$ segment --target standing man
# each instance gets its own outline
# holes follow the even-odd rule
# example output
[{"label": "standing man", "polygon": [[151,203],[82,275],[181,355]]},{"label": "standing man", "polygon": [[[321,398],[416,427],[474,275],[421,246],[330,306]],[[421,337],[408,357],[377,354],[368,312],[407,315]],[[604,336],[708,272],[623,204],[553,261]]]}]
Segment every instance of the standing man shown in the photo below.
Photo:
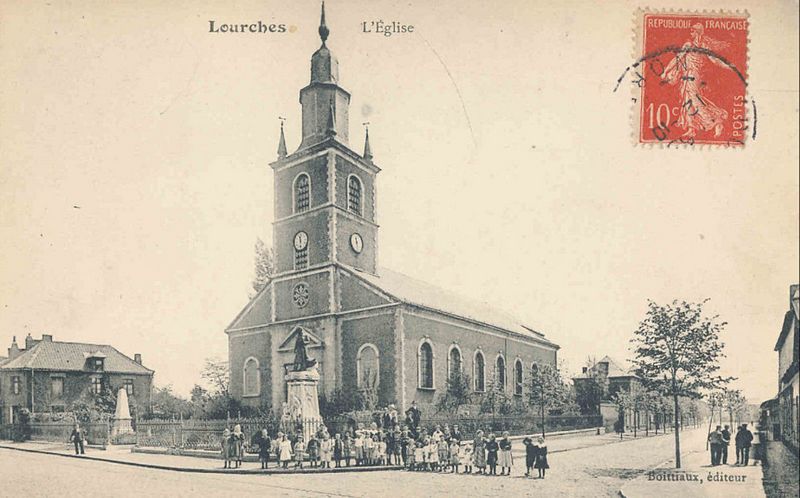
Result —
[{"label": "standing man", "polygon": [[74,443],[75,453],[76,455],[80,454],[84,454],[84,444],[85,436],[78,423],[76,423],[72,432],[70,436],[70,441]]},{"label": "standing man", "polygon": [[709,433],[708,439],[710,447],[711,461],[711,465],[715,466],[719,465],[720,459],[720,455],[721,451],[720,447],[722,443],[722,439],[721,426],[718,425],[713,432]]},{"label": "standing man", "polygon": [[418,429],[421,418],[421,412],[417,406],[415,399],[411,404],[411,407],[405,412],[406,416],[407,422],[415,438],[418,434]]},{"label": "standing man", "polygon": [[[749,458],[750,450],[754,437],[751,431],[747,428],[747,424],[743,424],[740,433],[743,435],[741,436],[742,456],[740,462],[742,465],[747,466],[749,462]],[[737,439],[739,437],[737,434]]]},{"label": "standing man", "polygon": [[721,452],[721,463],[727,465],[728,450],[731,439],[731,433],[728,425],[725,425],[723,430],[721,431],[722,439],[722,444],[720,448]]}]

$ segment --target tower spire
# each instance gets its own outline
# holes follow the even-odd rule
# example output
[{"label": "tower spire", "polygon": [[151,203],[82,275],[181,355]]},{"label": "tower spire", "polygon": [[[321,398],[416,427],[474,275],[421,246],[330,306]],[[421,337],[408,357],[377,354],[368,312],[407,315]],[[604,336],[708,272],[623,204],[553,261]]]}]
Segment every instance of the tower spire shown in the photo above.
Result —
[{"label": "tower spire", "polygon": [[318,32],[322,42],[323,47],[330,33],[325,21],[325,4],[322,0],[321,7],[321,12],[320,25],[318,29]]},{"label": "tower spire", "polygon": [[278,149],[277,151],[279,159],[284,159],[287,155],[287,149],[285,140],[284,129],[284,124],[285,118],[279,117],[280,121],[280,135]]},{"label": "tower spire", "polygon": [[373,157],[369,141],[369,131],[368,127],[370,123],[366,122],[362,124],[364,124],[365,128],[365,138],[364,151],[363,155],[364,159],[371,162]]}]

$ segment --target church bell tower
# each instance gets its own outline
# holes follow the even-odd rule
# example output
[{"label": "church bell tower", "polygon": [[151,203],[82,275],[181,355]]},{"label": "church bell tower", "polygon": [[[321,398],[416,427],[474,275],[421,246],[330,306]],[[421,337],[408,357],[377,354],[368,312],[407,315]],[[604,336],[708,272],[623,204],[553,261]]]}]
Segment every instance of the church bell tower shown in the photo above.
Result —
[{"label": "church bell tower", "polygon": [[[282,123],[278,151],[278,159],[273,163],[275,196],[275,221],[273,225],[273,245],[275,256],[276,292],[281,292],[281,281],[304,281],[307,285],[299,300],[295,299],[296,283],[286,282],[296,308],[308,309],[308,313],[293,310],[301,315],[333,311],[332,289],[333,269],[338,264],[376,275],[378,231],[376,212],[376,177],[380,170],[373,160],[367,131],[362,155],[349,147],[349,112],[350,94],[340,86],[338,61],[327,45],[330,32],[325,20],[325,7],[323,2],[318,31],[322,45],[311,57],[310,83],[300,90],[299,100],[302,107],[302,136],[298,149],[289,155]],[[328,296],[331,305],[323,309],[322,301],[312,310],[311,302],[315,297]],[[331,282],[321,275],[328,269]],[[320,275],[312,279],[311,274]]]}]

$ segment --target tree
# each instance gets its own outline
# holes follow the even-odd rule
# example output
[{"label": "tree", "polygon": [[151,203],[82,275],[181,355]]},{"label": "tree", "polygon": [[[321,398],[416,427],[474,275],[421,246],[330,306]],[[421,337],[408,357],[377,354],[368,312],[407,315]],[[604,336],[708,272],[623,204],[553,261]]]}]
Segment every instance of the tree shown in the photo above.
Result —
[{"label": "tree", "polygon": [[672,398],[675,429],[675,451],[676,467],[680,469],[680,438],[677,426],[679,418],[679,396],[699,398],[703,390],[715,389],[731,380],[718,375],[720,357],[724,357],[723,345],[719,337],[727,322],[720,322],[717,316],[707,317],[703,315],[703,307],[708,300],[696,303],[675,300],[671,304],[661,305],[649,300],[647,314],[631,339],[635,356],[633,362],[638,376],[646,380],[654,387]]},{"label": "tree", "polygon": [[456,371],[449,376],[446,382],[445,391],[438,396],[436,403],[436,412],[447,411],[457,414],[460,407],[469,404],[472,398],[471,381],[469,375]]},{"label": "tree", "polygon": [[274,257],[272,248],[269,247],[258,237],[255,244],[255,274],[251,284],[253,289],[249,297],[252,298],[266,286],[270,279],[274,271]]},{"label": "tree", "polygon": [[596,360],[590,356],[586,361],[585,370],[585,376],[580,378],[581,380],[575,383],[575,389],[576,401],[583,415],[595,415],[600,413],[600,405],[607,395],[608,385],[608,379],[597,366]]},{"label": "tree", "polygon": [[215,358],[206,358],[204,367],[201,372],[201,376],[209,385],[211,389],[209,390],[210,394],[215,394],[229,396],[230,379],[229,362]]},{"label": "tree", "polygon": [[493,416],[498,413],[504,415],[510,413],[512,407],[510,398],[505,391],[503,386],[498,380],[496,375],[491,377],[485,391],[481,397],[479,410],[481,414],[489,413]]},{"label": "tree", "polygon": [[183,414],[189,415],[193,413],[192,402],[175,394],[172,389],[172,385],[167,385],[163,387],[154,387],[152,391],[151,400],[151,409],[152,413],[160,418],[173,417],[179,417]]},{"label": "tree", "polygon": [[569,387],[562,381],[559,370],[550,365],[546,364],[540,367],[534,365],[532,369],[529,384],[529,404],[534,407],[537,407],[541,418],[542,437],[545,433],[545,419],[550,410],[561,408],[567,405],[570,397],[570,392]]},{"label": "tree", "polygon": [[746,399],[742,394],[741,390],[735,389],[726,389],[728,388],[722,390],[723,398],[723,402],[726,410],[729,416],[729,425],[734,428],[734,414],[737,414],[737,419],[740,415],[742,410],[746,403]]}]

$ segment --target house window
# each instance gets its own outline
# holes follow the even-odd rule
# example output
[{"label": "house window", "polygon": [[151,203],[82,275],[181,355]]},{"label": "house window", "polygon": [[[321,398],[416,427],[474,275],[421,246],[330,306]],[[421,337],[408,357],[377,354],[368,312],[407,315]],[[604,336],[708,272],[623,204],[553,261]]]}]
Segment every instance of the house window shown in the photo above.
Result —
[{"label": "house window", "polygon": [[245,361],[243,371],[243,394],[246,396],[255,396],[259,395],[260,391],[259,362],[255,357],[250,357]]},{"label": "house window", "polygon": [[20,394],[21,388],[21,380],[19,376],[13,376],[11,379],[11,389],[12,393],[16,395]]},{"label": "house window", "polygon": [[104,367],[104,359],[102,358],[92,358],[91,360],[92,368],[96,371],[103,371]]},{"label": "house window", "polygon": [[128,396],[130,397],[134,395],[134,383],[132,379],[124,379],[123,382],[123,386],[125,389]]},{"label": "house window", "polygon": [[363,188],[362,183],[358,176],[354,175],[350,175],[348,178],[348,210],[360,216],[362,215],[362,194]]},{"label": "house window", "polygon": [[64,377],[51,377],[51,396],[56,399],[62,397],[64,392]]},{"label": "house window", "polygon": [[298,270],[307,268],[308,264],[308,246],[306,245],[303,249],[299,249],[295,248],[295,252],[294,265],[295,269]]},{"label": "house window", "polygon": [[419,345],[418,356],[418,360],[419,370],[418,374],[419,378],[418,387],[424,389],[434,389],[434,358],[431,344],[426,339]]},{"label": "house window", "polygon": [[451,347],[448,356],[448,376],[450,379],[454,379],[462,373],[462,359],[460,350],[458,346],[454,344]]},{"label": "house window", "polygon": [[523,392],[523,365],[521,360],[517,359],[515,363],[515,395],[522,396]]},{"label": "house window", "polygon": [[302,173],[297,176],[294,182],[294,212],[297,213],[307,211],[310,205],[310,178],[306,173]]},{"label": "house window", "polygon": [[474,378],[474,387],[475,391],[480,392],[485,391],[485,362],[483,354],[481,351],[476,351],[474,359],[474,370],[473,374]]},{"label": "house window", "polygon": [[498,355],[496,362],[496,377],[497,387],[501,390],[505,390],[506,384],[506,372],[505,361],[502,355]]},{"label": "house window", "polygon": [[371,343],[366,343],[359,348],[357,356],[357,385],[359,389],[377,388],[379,384],[379,353],[377,347]]},{"label": "house window", "polygon": [[101,394],[102,392],[102,379],[98,377],[92,377],[91,380],[91,392],[94,394]]}]

